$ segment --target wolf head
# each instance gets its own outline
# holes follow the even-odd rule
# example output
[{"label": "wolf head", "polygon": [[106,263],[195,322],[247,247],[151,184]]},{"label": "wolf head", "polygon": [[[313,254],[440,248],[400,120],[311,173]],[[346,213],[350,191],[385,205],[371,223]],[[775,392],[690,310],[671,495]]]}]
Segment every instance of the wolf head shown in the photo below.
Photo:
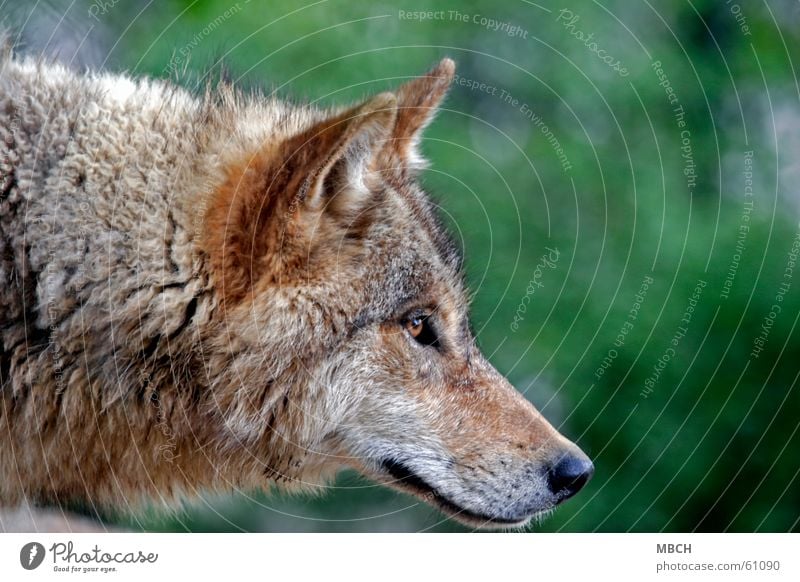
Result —
[{"label": "wolf head", "polygon": [[253,450],[269,479],[313,485],[342,467],[351,467],[380,482],[412,494],[471,526],[498,527],[521,525],[576,493],[592,477],[593,465],[577,447],[557,432],[482,356],[471,333],[458,253],[437,220],[435,208],[415,179],[423,163],[418,151],[421,132],[432,118],[454,75],[454,63],[446,59],[425,75],[350,109],[332,112],[309,111],[281,122],[285,137],[265,143],[230,164],[206,214],[204,241],[222,315],[215,338],[221,371],[212,385],[216,407],[236,442]]}]

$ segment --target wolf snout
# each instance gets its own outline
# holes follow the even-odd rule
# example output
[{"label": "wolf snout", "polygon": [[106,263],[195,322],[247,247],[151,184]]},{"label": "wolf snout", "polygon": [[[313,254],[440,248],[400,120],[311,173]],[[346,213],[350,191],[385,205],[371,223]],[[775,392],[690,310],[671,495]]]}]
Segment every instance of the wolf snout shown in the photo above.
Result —
[{"label": "wolf snout", "polygon": [[558,499],[559,503],[573,496],[581,490],[591,478],[594,472],[594,466],[590,459],[583,453],[567,453],[560,457],[549,470],[547,474],[547,483],[551,491]]}]

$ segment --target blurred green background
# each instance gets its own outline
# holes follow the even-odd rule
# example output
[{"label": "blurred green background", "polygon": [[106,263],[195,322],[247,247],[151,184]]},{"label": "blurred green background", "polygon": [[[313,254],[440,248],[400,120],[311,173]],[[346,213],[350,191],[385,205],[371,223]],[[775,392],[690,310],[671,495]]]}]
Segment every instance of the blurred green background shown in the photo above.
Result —
[{"label": "blurred green background", "polygon": [[[447,55],[457,60],[459,80],[422,146],[433,164],[422,178],[464,248],[469,282],[474,291],[473,324],[484,353],[547,417],[594,458],[597,474],[584,491],[531,530],[535,531],[797,531],[800,514],[799,356],[800,272],[792,263],[800,207],[800,90],[794,67],[799,61],[800,11],[797,2],[641,1],[506,2],[417,0],[406,2],[177,1],[93,2],[18,3],[13,10],[29,44],[78,48],[81,62],[199,85],[220,60],[241,87],[264,87],[285,96],[339,105],[393,87]],[[345,472],[324,497],[308,498],[247,492],[232,497],[204,499],[166,515],[155,511],[123,521],[127,527],[173,531],[464,531],[462,527],[414,500]],[[540,267],[547,248],[559,250],[555,265]],[[437,11],[424,21],[409,12]]]}]

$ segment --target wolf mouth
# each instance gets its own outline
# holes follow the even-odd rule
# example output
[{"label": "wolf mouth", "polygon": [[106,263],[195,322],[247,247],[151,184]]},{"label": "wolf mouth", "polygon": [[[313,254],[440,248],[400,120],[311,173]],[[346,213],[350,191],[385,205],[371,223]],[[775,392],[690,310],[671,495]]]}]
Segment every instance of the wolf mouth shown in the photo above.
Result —
[{"label": "wolf mouth", "polygon": [[523,524],[533,516],[527,516],[517,519],[507,519],[490,516],[482,513],[467,509],[447,498],[404,463],[391,459],[387,459],[380,462],[383,470],[396,480],[392,485],[400,487],[425,498],[426,502],[436,504],[445,512],[463,520],[503,526],[515,526]]}]

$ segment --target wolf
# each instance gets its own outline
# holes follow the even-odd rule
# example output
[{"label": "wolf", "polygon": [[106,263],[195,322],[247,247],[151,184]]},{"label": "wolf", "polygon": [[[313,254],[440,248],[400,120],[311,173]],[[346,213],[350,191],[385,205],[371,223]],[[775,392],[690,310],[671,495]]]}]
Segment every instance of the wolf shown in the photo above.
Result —
[{"label": "wolf", "polygon": [[587,455],[555,429],[481,354],[471,331],[460,254],[448,236],[418,178],[426,163],[420,151],[422,130],[431,122],[454,76],[454,61],[445,59],[423,75],[353,106],[324,108],[241,91],[223,80],[195,93],[170,82],[103,72],[79,73],[52,62],[20,56],[5,47],[0,64],[0,503],[128,512],[146,503],[169,505],[198,493],[279,487],[316,492],[343,467],[417,497],[472,528],[521,527],[580,491],[595,470]]}]

